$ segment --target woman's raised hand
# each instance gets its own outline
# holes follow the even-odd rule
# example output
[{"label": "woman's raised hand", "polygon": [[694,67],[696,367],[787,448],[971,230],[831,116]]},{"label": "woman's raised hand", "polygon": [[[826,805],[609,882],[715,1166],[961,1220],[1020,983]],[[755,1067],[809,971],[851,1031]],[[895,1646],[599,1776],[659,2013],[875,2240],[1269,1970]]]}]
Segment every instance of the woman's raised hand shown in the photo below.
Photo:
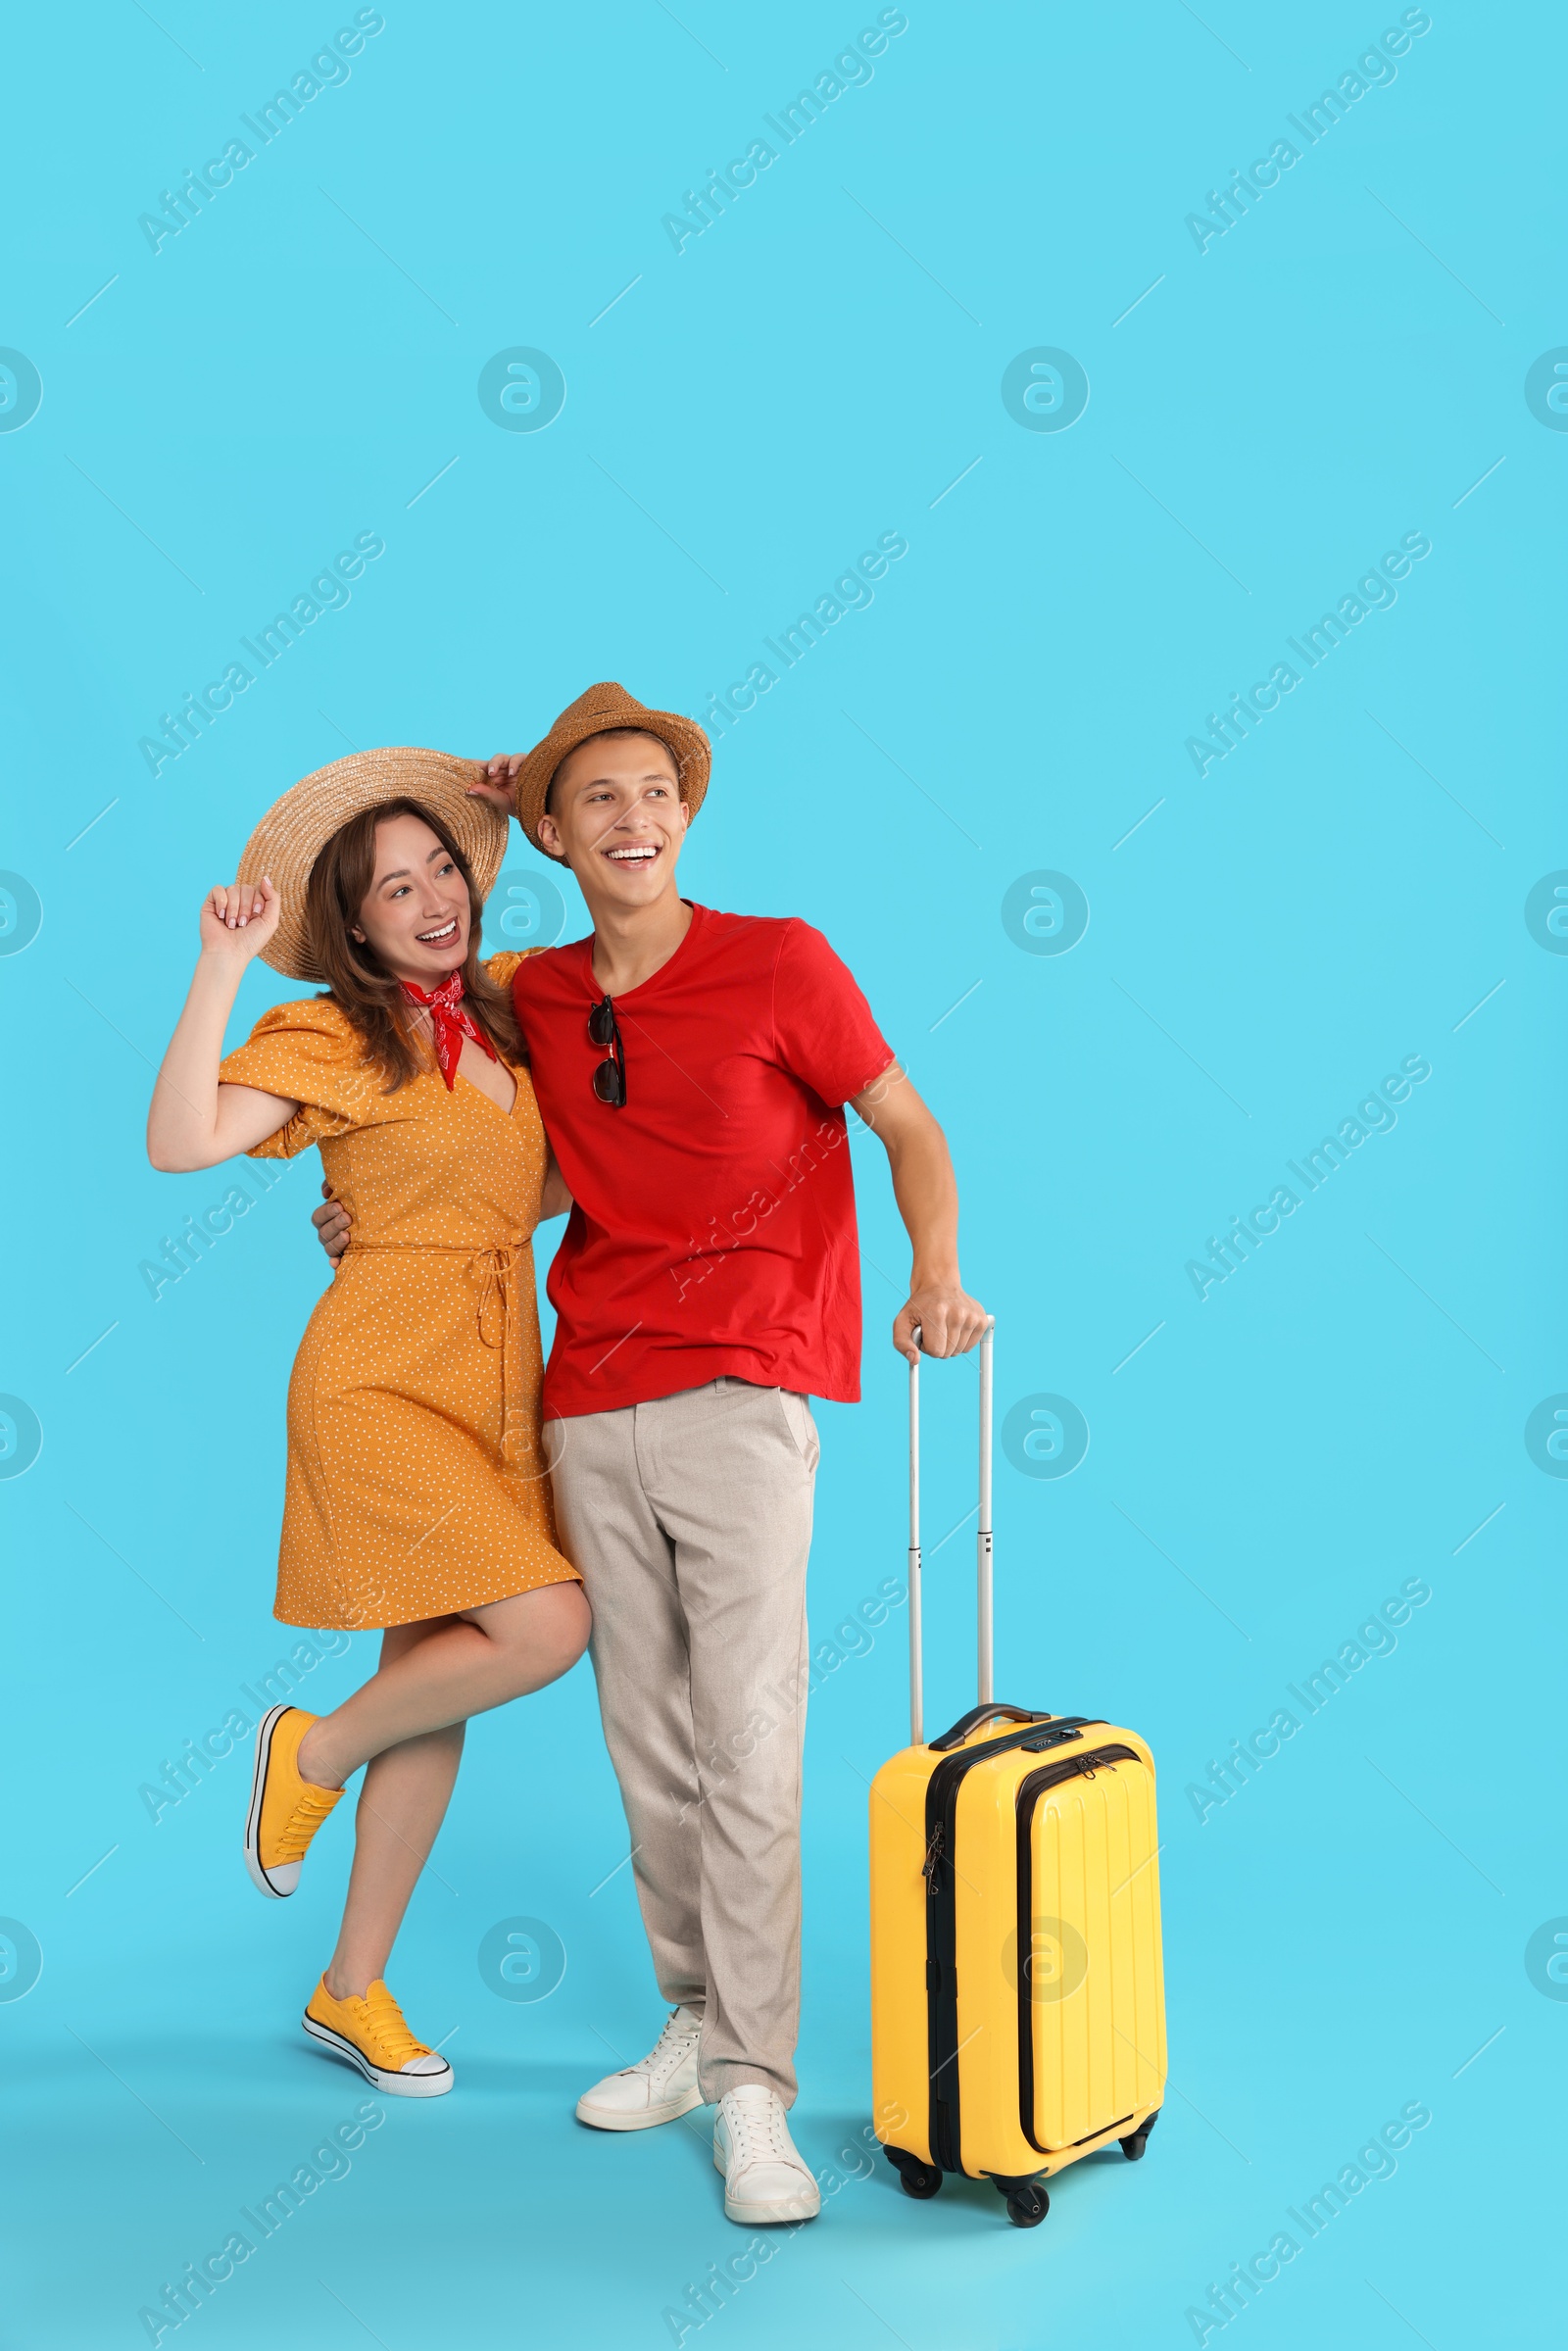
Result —
[{"label": "woman's raised hand", "polygon": [[201,946],[204,955],[217,953],[246,963],[267,946],[276,929],[281,910],[280,896],[270,878],[264,876],[259,885],[237,883],[215,886],[203,903],[200,919]]},{"label": "woman's raised hand", "polygon": [[220,1075],[223,1032],[249,962],[271,940],[281,914],[281,900],[270,877],[257,884],[216,886],[203,901],[200,916],[201,951],[187,1000],[160,1070],[148,1114],[148,1151],[152,1166],[166,1172],[194,1172],[253,1148],[283,1126],[299,1107],[293,1101],[240,1084],[225,1084]]}]

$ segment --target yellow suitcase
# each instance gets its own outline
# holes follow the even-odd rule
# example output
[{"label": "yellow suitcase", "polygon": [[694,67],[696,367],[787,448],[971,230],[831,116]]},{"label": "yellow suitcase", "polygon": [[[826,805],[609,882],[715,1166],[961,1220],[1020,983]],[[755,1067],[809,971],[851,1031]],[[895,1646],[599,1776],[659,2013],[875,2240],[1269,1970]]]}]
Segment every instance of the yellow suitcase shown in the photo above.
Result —
[{"label": "yellow suitcase", "polygon": [[988,1327],[980,1352],[979,1704],[940,1738],[923,1742],[919,1517],[919,1365],[909,1373],[910,1514],[908,1581],[911,1742],[878,1771],[869,1800],[874,2128],[909,2195],[934,2196],[948,2172],[993,2180],[1016,2226],[1036,2226],[1050,2207],[1044,2180],[1115,2139],[1129,2159],[1140,2158],[1161,2105],[1166,2072],[1153,1761],[1138,1734],[1106,1720],[996,1703],[992,1697],[991,1423],[993,1328]]}]

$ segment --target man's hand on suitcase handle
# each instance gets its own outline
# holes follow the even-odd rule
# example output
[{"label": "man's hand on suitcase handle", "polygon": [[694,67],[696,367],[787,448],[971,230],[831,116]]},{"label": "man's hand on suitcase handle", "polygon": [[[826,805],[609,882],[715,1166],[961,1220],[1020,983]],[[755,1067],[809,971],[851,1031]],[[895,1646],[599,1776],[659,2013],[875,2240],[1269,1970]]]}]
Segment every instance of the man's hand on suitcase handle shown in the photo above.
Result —
[{"label": "man's hand on suitcase handle", "polygon": [[915,1289],[893,1324],[893,1342],[897,1349],[912,1362],[919,1351],[934,1357],[949,1357],[971,1350],[981,1342],[988,1319],[987,1310],[956,1282],[924,1285]]}]

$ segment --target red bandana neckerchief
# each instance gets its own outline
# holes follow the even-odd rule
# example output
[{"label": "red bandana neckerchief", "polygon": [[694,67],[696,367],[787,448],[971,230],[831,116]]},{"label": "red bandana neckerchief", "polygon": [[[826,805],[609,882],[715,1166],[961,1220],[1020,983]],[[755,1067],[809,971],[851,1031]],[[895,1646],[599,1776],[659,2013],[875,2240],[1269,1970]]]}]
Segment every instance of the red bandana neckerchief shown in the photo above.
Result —
[{"label": "red bandana neckerchief", "polygon": [[410,981],[401,983],[407,998],[430,1012],[437,1062],[449,1093],[453,1090],[465,1037],[474,1042],[494,1060],[500,1059],[495,1049],[468,1011],[461,1007],[465,990],[462,968],[456,968],[440,986],[428,994]]}]

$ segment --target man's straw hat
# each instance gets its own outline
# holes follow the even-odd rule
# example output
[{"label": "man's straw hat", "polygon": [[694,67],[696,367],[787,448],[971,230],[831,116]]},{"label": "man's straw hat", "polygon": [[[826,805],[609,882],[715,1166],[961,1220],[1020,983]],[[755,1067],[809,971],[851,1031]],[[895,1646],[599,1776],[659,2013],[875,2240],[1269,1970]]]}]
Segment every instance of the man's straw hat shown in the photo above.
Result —
[{"label": "man's straw hat", "polygon": [[518,820],[529,840],[547,856],[537,832],[552,776],[569,753],[593,736],[615,728],[634,728],[662,740],[675,759],[681,797],[692,817],[698,811],[708,787],[711,757],[710,739],[698,723],[682,714],[653,710],[639,703],[614,681],[593,685],[558,716],[548,734],[522,759],[515,781],[515,807]]},{"label": "man's straw hat", "polygon": [[250,838],[239,863],[237,880],[256,883],[269,874],[280,893],[282,909],[277,928],[262,956],[270,965],[292,980],[324,981],[312,956],[306,921],[308,884],[315,862],[330,838],[351,818],[393,800],[409,798],[436,816],[467,860],[481,901],[488,897],[501,868],[511,832],[507,818],[484,799],[468,796],[468,786],[487,780],[484,763],[426,749],[395,748],[364,751],[332,762],[297,783],[269,808]]}]

